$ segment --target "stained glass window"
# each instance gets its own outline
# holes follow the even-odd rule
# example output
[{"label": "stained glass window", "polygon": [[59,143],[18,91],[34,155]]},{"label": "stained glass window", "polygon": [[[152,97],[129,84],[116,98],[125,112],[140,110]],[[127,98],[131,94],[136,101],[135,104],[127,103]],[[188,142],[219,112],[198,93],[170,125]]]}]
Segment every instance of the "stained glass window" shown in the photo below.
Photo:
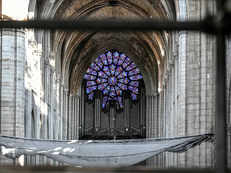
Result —
[{"label": "stained glass window", "polygon": [[87,70],[86,74],[83,76],[86,81],[86,92],[89,100],[94,100],[94,91],[98,90],[102,92],[103,96],[102,105],[102,109],[106,108],[109,103],[114,101],[118,106],[119,108],[123,108],[123,102],[122,98],[124,91],[128,91],[132,100],[137,100],[139,92],[139,80],[143,78],[139,70],[136,66],[134,62],[131,61],[129,57],[122,53],[115,51],[109,51],[104,54],[100,55],[90,66]]}]

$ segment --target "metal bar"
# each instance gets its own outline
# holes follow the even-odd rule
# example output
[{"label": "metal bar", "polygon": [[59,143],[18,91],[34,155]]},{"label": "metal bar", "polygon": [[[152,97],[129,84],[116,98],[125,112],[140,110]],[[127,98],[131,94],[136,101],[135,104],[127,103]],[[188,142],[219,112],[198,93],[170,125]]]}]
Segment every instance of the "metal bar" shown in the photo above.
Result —
[{"label": "metal bar", "polygon": [[217,10],[220,12],[224,12],[224,8],[227,1],[228,0],[216,0],[217,4],[216,2],[217,8]]},{"label": "metal bar", "polygon": [[[67,173],[115,173],[132,173],[130,172],[137,173],[215,173],[213,169],[205,169],[207,168],[201,169],[183,169],[175,168],[177,169],[172,168],[164,169],[155,169],[138,167],[118,168],[83,168],[65,167],[61,167],[63,166],[57,167],[46,166],[38,167],[31,167],[26,166],[22,167],[17,166],[13,167],[6,166],[2,166],[0,169],[5,173],[15,173],[17,172],[30,173],[34,172],[39,173],[49,172],[50,173],[60,173],[58,172]],[[228,170],[228,173],[231,173],[231,170]]]},{"label": "metal bar", "polygon": [[[0,29],[0,84],[2,84],[2,29]],[[1,123],[1,118],[2,120],[1,113],[1,107],[2,109],[1,104],[2,104],[1,101],[2,100],[1,93],[2,88],[0,85],[0,135],[1,133],[1,128],[2,130]],[[0,0],[0,21],[2,17],[2,0]]]},{"label": "metal bar", "polygon": [[2,16],[2,0],[0,0],[0,20]]},{"label": "metal bar", "polygon": [[226,131],[226,49],[225,38],[224,34],[220,33],[222,34],[217,35],[217,47],[216,68],[216,72],[217,70],[216,79],[216,148],[216,172],[219,173],[226,173],[227,167],[227,147],[226,136],[227,138]]},{"label": "metal bar", "polygon": [[110,32],[133,31],[139,31],[143,32],[152,31],[161,31],[165,30],[170,31],[178,31],[183,30],[196,31],[200,31],[206,28],[208,23],[204,21],[172,21],[168,20],[150,19],[140,19],[136,20],[122,19],[105,19],[101,20],[93,19],[81,19],[77,20],[39,20],[17,21],[0,21],[0,28],[29,28],[49,30],[60,30],[73,31],[77,30],[86,32],[87,31],[105,32],[106,31]]},{"label": "metal bar", "polygon": [[[226,41],[224,33],[224,29],[223,31],[222,29],[218,32],[216,40],[217,47],[216,68],[216,119],[215,117],[216,123],[216,147],[215,145],[216,159],[215,167],[217,173],[226,173],[227,171],[227,143],[226,139],[227,135],[226,128],[226,117],[227,119],[226,112]],[[218,0],[216,1],[217,9],[217,15],[219,20],[223,20],[224,19],[218,17],[222,17],[225,12],[224,8],[225,6],[226,0]]]}]

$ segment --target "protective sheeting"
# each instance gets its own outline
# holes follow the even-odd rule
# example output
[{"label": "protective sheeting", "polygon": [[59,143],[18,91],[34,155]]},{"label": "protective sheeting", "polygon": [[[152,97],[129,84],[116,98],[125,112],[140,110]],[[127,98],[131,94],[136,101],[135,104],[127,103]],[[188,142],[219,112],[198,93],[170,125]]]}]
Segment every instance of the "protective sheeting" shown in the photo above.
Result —
[{"label": "protective sheeting", "polygon": [[130,166],[145,160],[151,157],[166,151],[171,152],[183,152],[203,142],[208,141],[212,139],[214,135],[210,134],[206,134],[202,135],[185,137],[150,139],[122,140],[100,140],[94,141],[74,140],[66,141],[50,140],[30,139],[14,137],[4,136],[0,136],[0,146],[2,146],[1,154],[9,157],[14,158],[18,157],[22,155],[43,155],[53,159],[73,166],[96,167],[115,167]]}]

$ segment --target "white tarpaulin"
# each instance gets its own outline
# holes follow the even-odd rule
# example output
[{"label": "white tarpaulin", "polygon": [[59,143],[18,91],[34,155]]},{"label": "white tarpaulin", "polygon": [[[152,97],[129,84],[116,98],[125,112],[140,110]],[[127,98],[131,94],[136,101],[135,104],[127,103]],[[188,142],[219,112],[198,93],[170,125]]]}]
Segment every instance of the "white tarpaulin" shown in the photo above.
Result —
[{"label": "white tarpaulin", "polygon": [[184,137],[167,138],[153,139],[146,139],[124,140],[100,140],[94,141],[74,140],[66,141],[50,140],[30,139],[14,137],[4,136],[0,136],[0,145],[3,149],[0,153],[6,156],[15,158],[24,155],[43,155],[58,161],[74,166],[99,167],[113,167],[130,166],[145,160],[153,156],[166,151],[171,152],[182,152],[187,150],[192,147],[201,143],[212,139],[214,135],[210,134],[203,135]]}]

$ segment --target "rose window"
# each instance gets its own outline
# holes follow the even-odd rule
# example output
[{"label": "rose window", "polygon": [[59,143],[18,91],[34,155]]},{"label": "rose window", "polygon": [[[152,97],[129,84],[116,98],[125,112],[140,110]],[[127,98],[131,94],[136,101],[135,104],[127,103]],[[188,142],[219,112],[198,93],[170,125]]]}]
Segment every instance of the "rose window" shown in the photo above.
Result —
[{"label": "rose window", "polygon": [[132,100],[137,100],[139,92],[139,80],[143,78],[141,74],[139,69],[136,67],[135,63],[131,61],[129,57],[122,53],[109,51],[108,52],[99,56],[90,66],[87,70],[86,74],[83,76],[86,81],[86,92],[89,100],[94,100],[94,92],[97,90],[101,91],[103,96],[102,104],[102,108],[105,109],[110,102],[115,102],[119,108],[123,108],[123,93],[128,91]]}]

